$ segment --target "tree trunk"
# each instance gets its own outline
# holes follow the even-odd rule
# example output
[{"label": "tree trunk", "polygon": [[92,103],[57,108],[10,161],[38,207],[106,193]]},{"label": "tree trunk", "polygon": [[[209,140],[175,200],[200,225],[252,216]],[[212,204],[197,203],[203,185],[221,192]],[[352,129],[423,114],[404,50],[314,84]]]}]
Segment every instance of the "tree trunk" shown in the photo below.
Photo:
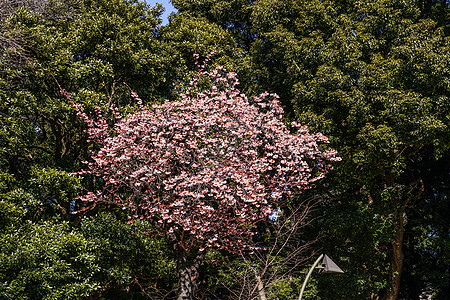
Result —
[{"label": "tree trunk", "polygon": [[178,245],[175,245],[174,248],[175,259],[177,271],[178,279],[178,295],[177,300],[190,300],[194,299],[194,295],[197,287],[196,279],[198,278],[198,272],[201,261],[204,256],[204,253],[199,254],[191,261],[189,260],[186,252],[183,248]]},{"label": "tree trunk", "polygon": [[261,300],[266,300],[266,298],[264,286],[262,282],[261,278],[257,273],[255,270],[255,277],[257,281],[258,287],[258,292],[260,299]]},{"label": "tree trunk", "polygon": [[411,201],[420,199],[424,190],[424,185],[422,179],[420,178],[411,184],[406,200],[398,202],[398,211],[394,218],[394,236],[391,243],[392,247],[392,253],[390,265],[389,280],[389,286],[387,290],[385,300],[397,300],[400,288],[400,282],[404,258],[403,252],[404,230],[404,221],[406,208]]},{"label": "tree trunk", "polygon": [[390,266],[390,287],[387,292],[386,296],[386,300],[396,300],[399,292],[401,275],[404,257],[402,248],[403,244],[404,232],[404,222],[403,211],[397,215],[394,225],[395,234],[391,244],[392,244],[392,254]]}]

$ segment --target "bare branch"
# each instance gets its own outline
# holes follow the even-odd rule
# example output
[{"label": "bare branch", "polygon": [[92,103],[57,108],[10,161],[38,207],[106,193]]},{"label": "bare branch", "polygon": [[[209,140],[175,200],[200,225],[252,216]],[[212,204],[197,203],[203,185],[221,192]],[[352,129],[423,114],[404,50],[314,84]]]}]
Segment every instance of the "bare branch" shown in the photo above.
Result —
[{"label": "bare branch", "polygon": [[271,236],[268,243],[270,246],[260,250],[255,250],[251,253],[241,252],[239,258],[247,268],[240,273],[233,270],[231,265],[229,267],[234,276],[238,277],[238,286],[232,287],[226,287],[230,292],[232,299],[265,299],[268,288],[281,280],[295,276],[300,270],[300,266],[311,257],[311,254],[305,255],[318,238],[312,241],[306,241],[302,240],[302,229],[314,220],[311,216],[311,212],[320,200],[318,197],[310,199],[299,205],[292,211],[288,212],[288,210],[283,211],[277,220],[273,222],[270,228]]}]

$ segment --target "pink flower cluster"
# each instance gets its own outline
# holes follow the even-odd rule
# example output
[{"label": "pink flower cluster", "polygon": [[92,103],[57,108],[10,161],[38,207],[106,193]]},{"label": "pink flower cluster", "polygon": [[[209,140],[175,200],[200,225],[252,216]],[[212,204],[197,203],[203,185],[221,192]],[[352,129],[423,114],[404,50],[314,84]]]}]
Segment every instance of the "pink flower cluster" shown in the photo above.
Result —
[{"label": "pink flower cluster", "polygon": [[[87,116],[80,106],[76,106],[79,114],[86,121],[90,138],[100,144],[100,150],[92,153],[92,160],[83,172],[102,178],[105,183],[101,190],[81,196],[81,200],[95,202],[112,202],[130,209],[130,221],[136,218],[147,218],[154,222],[163,235],[175,236],[178,243],[186,247],[216,247],[229,250],[242,249],[247,238],[252,235],[252,227],[257,221],[266,220],[279,200],[309,187],[310,183],[322,178],[330,166],[331,161],[339,160],[334,150],[321,151],[318,144],[327,142],[327,138],[320,134],[310,134],[305,126],[292,123],[297,132],[292,135],[282,121],[283,110],[276,95],[265,93],[253,98],[252,102],[236,88],[238,81],[235,73],[227,73],[219,67],[210,72],[199,69],[187,92],[181,96],[181,100],[145,107],[136,95],[140,108],[137,112],[118,119],[113,128],[108,128],[108,122],[98,112],[95,121]],[[197,84],[200,77],[210,78],[211,88],[201,92]]]}]

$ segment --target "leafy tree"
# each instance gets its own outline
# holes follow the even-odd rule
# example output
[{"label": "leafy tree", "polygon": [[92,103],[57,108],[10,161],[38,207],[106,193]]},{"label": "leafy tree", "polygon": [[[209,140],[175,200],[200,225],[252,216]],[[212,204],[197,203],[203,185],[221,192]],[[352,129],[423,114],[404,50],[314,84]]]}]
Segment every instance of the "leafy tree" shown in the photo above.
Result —
[{"label": "leafy tree", "polygon": [[[129,210],[131,222],[134,218],[148,219],[173,247],[179,282],[178,299],[193,298],[198,270],[207,249],[218,248],[233,252],[249,246],[255,223],[267,218],[278,201],[308,187],[310,183],[322,178],[330,167],[328,162],[337,160],[334,150],[321,151],[318,143],[328,141],[322,134],[310,135],[307,130],[294,122],[290,125],[298,130],[296,134],[291,134],[281,120],[283,111],[275,95],[264,94],[253,98],[253,105],[236,87],[238,81],[234,73],[223,74],[222,68],[218,67],[212,72],[205,71],[206,62],[199,69],[187,92],[181,95],[181,100],[145,108],[136,96],[140,109],[124,118],[116,112],[116,124],[110,130],[107,119],[99,114],[92,120],[84,113],[81,105],[76,105],[78,112],[86,121],[90,138],[99,143],[100,149],[92,154],[92,159],[83,173],[92,174],[101,179],[104,184],[100,189],[79,198],[85,201],[99,203],[115,203]],[[206,90],[201,85],[210,86]]]},{"label": "leafy tree", "polygon": [[248,27],[248,23],[252,9],[251,4],[255,1],[249,0],[214,0],[198,1],[176,0],[172,0],[173,5],[177,8],[180,14],[186,13],[196,18],[200,17],[210,21],[209,23],[218,24],[231,33],[235,39],[238,46],[248,50],[254,39],[251,29]]},{"label": "leafy tree", "polygon": [[[267,39],[261,46],[261,53],[268,51],[273,57],[275,70],[292,73],[281,84],[291,88],[294,112],[298,119],[327,134],[343,156],[343,163],[336,173],[338,180],[332,185],[342,191],[332,196],[343,204],[334,206],[328,215],[333,235],[340,235],[335,230],[339,227],[347,238],[333,242],[344,246],[343,252],[351,246],[359,264],[368,268],[375,293],[386,299],[396,299],[399,288],[403,259],[402,251],[405,213],[422,196],[422,179],[416,170],[421,149],[434,145],[436,153],[447,150],[449,145],[441,142],[448,140],[448,72],[448,39],[432,20],[418,20],[418,11],[411,5],[379,1],[369,3],[356,1],[352,4],[336,2],[334,6],[326,6],[324,2],[298,6],[298,11],[285,11],[288,23],[283,22],[284,15],[254,16]],[[355,224],[355,213],[361,217],[360,222]],[[269,9],[261,9],[258,13],[268,13]],[[268,6],[272,1],[260,1]],[[347,203],[351,199],[357,203]],[[276,74],[273,69],[269,74]]]},{"label": "leafy tree", "polygon": [[18,217],[26,212],[17,205],[13,210],[11,202],[1,201],[2,213],[8,214],[8,219],[2,219],[2,230],[6,230],[3,226],[8,220],[9,230],[0,234],[0,280],[0,298],[5,299],[73,299],[117,295],[128,298],[145,299],[149,297],[161,298],[170,292],[175,281],[173,277],[175,264],[168,256],[167,247],[164,242],[149,236],[133,235],[133,231],[148,229],[148,224],[141,222],[129,226],[110,213],[101,213],[97,216],[84,220],[79,231],[67,222],[44,221],[40,223],[24,222]]},{"label": "leafy tree", "polygon": [[99,285],[99,281],[95,279],[98,267],[93,251],[95,244],[87,240],[79,233],[71,231],[68,223],[54,224],[50,222],[45,222],[40,224],[29,223],[7,234],[1,234],[0,269],[1,282],[0,293],[2,299],[71,299],[86,296],[93,292]]},{"label": "leafy tree", "polygon": [[103,285],[90,294],[93,298],[100,297],[108,299],[161,299],[174,294],[173,288],[176,283],[175,263],[168,250],[168,246],[163,239],[147,234],[137,234],[141,232],[147,232],[152,228],[147,221],[141,221],[126,225],[126,219],[122,212],[108,212],[104,211],[85,219],[81,223],[81,233],[96,246],[94,252],[100,272],[99,282]]},{"label": "leafy tree", "polygon": [[[170,47],[158,40],[161,6],[153,7],[134,1],[96,1],[60,0],[40,1],[19,1],[2,1],[0,5],[1,20],[0,37],[1,52],[0,63],[0,178],[1,236],[2,241],[0,274],[2,285],[1,298],[10,299],[26,298],[37,299],[47,298],[76,299],[88,296],[98,296],[114,289],[123,293],[128,289],[130,295],[158,294],[158,289],[169,292],[173,282],[168,274],[173,263],[167,261],[167,269],[160,266],[161,279],[155,279],[157,272],[149,267],[143,268],[135,263],[152,266],[156,256],[154,250],[159,249],[158,259],[162,262],[167,246],[158,243],[153,237],[132,235],[133,228],[116,221],[123,216],[109,217],[109,232],[103,231],[102,216],[94,221],[77,219],[71,213],[75,197],[84,185],[95,184],[87,180],[82,182],[70,173],[79,168],[80,161],[88,155],[90,146],[83,131],[84,125],[77,117],[74,109],[59,92],[59,84],[76,94],[76,99],[90,107],[97,105],[107,107],[113,102],[126,108],[127,103],[122,102],[129,93],[122,81],[139,91],[147,102],[172,90],[171,79],[177,68],[177,55]],[[119,250],[108,243],[108,234],[120,236],[116,241],[124,245]],[[109,261],[100,259],[110,252],[115,252],[116,258]],[[127,257],[131,253],[139,253],[140,261]],[[19,257],[19,262],[8,261],[8,257]],[[20,255],[22,249],[29,249],[28,255]],[[143,260],[153,262],[144,264]],[[120,264],[122,272],[117,269]]]},{"label": "leafy tree", "polygon": [[[217,61],[228,65],[230,53],[237,56],[231,36],[219,27],[189,18],[181,19],[166,29],[164,39],[160,20],[161,6],[151,7],[139,1],[110,1],[52,0],[48,1],[20,0],[0,2],[0,43],[2,54],[0,61],[0,164],[2,171],[0,178],[2,216],[1,227],[5,232],[22,232],[26,237],[32,230],[39,230],[40,223],[45,219],[49,227],[56,228],[62,220],[70,220],[83,229],[89,223],[89,231],[95,232],[94,250],[85,254],[110,257],[104,253],[113,250],[102,242],[109,240],[108,234],[125,229],[113,221],[107,232],[101,218],[96,223],[71,215],[75,195],[79,193],[82,186],[96,186],[96,181],[88,178],[82,182],[68,174],[79,168],[80,161],[86,158],[91,146],[84,131],[84,124],[76,117],[74,109],[59,92],[59,86],[68,89],[77,101],[90,111],[94,106],[109,107],[112,102],[123,111],[130,110],[129,89],[123,82],[139,93],[146,104],[162,97],[177,98],[179,91],[185,89],[189,70],[193,68],[192,54],[199,51],[208,52],[216,46],[218,50]],[[169,275],[173,262],[167,262],[169,268],[156,279],[158,273],[138,265],[127,255],[141,251],[137,257],[153,257],[141,265],[153,266],[156,260],[149,248],[130,247],[136,236],[131,235],[129,226],[118,242],[124,244],[114,259],[97,261],[101,268],[112,269],[115,262],[127,271],[100,272],[94,285],[71,298],[81,297],[84,292],[95,296],[118,293],[124,297],[163,297],[162,293],[169,294],[174,283]],[[48,243],[58,244],[62,235],[47,235]],[[53,287],[60,290],[72,279],[68,277]],[[139,236],[149,244],[158,242],[154,237]],[[79,236],[79,228],[68,226],[67,231]],[[41,240],[29,240],[28,248],[39,249],[34,243]],[[22,271],[39,263],[38,258],[35,263],[24,263]],[[22,223],[31,222],[33,229],[22,228]],[[6,281],[15,283],[14,272]],[[44,284],[45,280],[41,276],[35,284]],[[103,207],[91,212],[93,218],[100,211]],[[165,244],[161,244],[161,252],[167,251]],[[77,274],[90,271],[88,266]],[[211,38],[205,39],[205,33],[210,34]],[[28,289],[23,295],[30,295]],[[191,38],[194,31],[196,38]]]},{"label": "leafy tree", "polygon": [[58,18],[50,18],[46,15],[21,8],[8,18],[9,26],[27,37],[25,47],[30,61],[16,72],[16,80],[3,88],[7,92],[2,97],[2,118],[6,135],[3,153],[10,162],[10,171],[17,173],[22,167],[21,163],[45,162],[52,161],[59,167],[68,168],[85,150],[86,145],[80,122],[76,119],[71,106],[60,96],[58,84],[76,93],[80,101],[84,101],[99,105],[106,105],[110,102],[117,102],[128,92],[122,84],[124,81],[147,98],[150,95],[157,96],[156,88],[162,94],[171,88],[169,81],[171,68],[161,67],[174,65],[176,55],[158,41],[156,35],[156,30],[159,23],[160,8],[151,8],[141,3],[126,1],[61,1],[66,4],[61,10]]}]

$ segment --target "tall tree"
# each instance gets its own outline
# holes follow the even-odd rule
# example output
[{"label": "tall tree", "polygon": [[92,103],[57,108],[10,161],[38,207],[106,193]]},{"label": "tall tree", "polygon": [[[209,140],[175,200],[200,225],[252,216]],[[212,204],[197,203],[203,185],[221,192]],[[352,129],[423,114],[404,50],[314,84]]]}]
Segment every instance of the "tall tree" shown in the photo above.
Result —
[{"label": "tall tree", "polygon": [[[91,106],[97,105],[108,107],[112,102],[127,106],[121,102],[129,92],[123,82],[136,89],[147,100],[167,94],[173,89],[172,83],[178,66],[176,50],[158,40],[157,29],[160,22],[161,7],[152,8],[136,1],[93,1],[59,0],[40,3],[31,1],[13,2],[5,20],[6,34],[20,32],[20,48],[13,49],[9,45],[2,58],[2,89],[0,107],[1,165],[24,183],[33,175],[29,167],[60,169],[69,172],[77,168],[80,158],[88,154],[86,136],[83,132],[83,124],[77,119],[73,107],[59,93],[60,85],[73,92],[79,101]],[[26,57],[23,63],[12,65],[10,52],[14,50],[21,57]],[[60,204],[69,210],[69,201]]]},{"label": "tall tree", "polygon": [[[333,209],[356,209],[363,213],[360,226],[352,228],[361,232],[343,244],[354,249],[372,247],[372,253],[378,256],[376,265],[389,266],[388,271],[369,266],[369,273],[388,283],[381,291],[373,291],[382,299],[397,299],[403,262],[403,250],[404,219],[408,208],[422,198],[423,179],[416,170],[423,147],[433,147],[438,155],[448,148],[448,92],[449,40],[434,21],[419,19],[419,12],[413,5],[382,1],[366,2],[353,1],[332,3],[311,2],[298,5],[277,15],[268,14],[267,6],[258,10],[255,19],[265,38],[262,42],[260,53],[269,53],[276,71],[290,74],[280,83],[291,88],[295,117],[330,135],[332,142],[345,157],[336,175],[341,177],[332,184],[342,190],[336,200],[346,203],[357,194],[358,206],[339,205]],[[368,245],[361,245],[360,234],[373,236]],[[273,5],[273,1],[259,1],[260,5]],[[373,221],[379,218],[372,226],[367,227],[368,217]],[[348,223],[351,219],[341,219],[338,221]],[[374,235],[373,230],[383,232]]]}]

